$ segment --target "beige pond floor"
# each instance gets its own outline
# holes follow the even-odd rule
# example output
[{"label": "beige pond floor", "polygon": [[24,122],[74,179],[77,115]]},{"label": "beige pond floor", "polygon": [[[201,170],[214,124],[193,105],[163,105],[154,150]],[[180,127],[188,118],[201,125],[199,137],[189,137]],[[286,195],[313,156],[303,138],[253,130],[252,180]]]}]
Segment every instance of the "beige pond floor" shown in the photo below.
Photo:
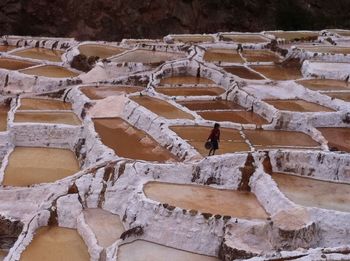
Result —
[{"label": "beige pond floor", "polygon": [[135,50],[121,55],[110,60],[113,62],[121,63],[126,62],[141,63],[150,64],[154,64],[161,63],[166,61],[179,59],[185,57],[185,55],[181,53],[165,52],[158,51],[142,50]]},{"label": "beige pond floor", "polygon": [[329,127],[331,128],[317,128],[328,142],[328,146],[332,149],[340,150],[341,151],[350,152],[350,138],[349,140],[350,134],[350,128],[333,128]]},{"label": "beige pond floor", "polygon": [[283,66],[279,65],[275,64],[277,65],[254,65],[250,66],[251,68],[267,77],[268,78],[272,80],[292,80],[299,79],[303,77],[301,73],[300,68],[299,66]]},{"label": "beige pond floor", "polygon": [[304,39],[309,40],[307,39],[312,39],[316,40],[319,34],[318,32],[309,32],[291,31],[285,31],[283,32],[267,32],[270,34],[274,35],[275,37],[284,39],[287,41],[303,40]]},{"label": "beige pond floor", "polygon": [[170,160],[173,161],[177,159],[170,152],[161,146],[152,138],[144,132],[135,128],[120,118],[104,118],[102,119],[93,119],[96,130],[104,144],[114,150],[118,156],[127,158],[161,162]]},{"label": "beige pond floor", "polygon": [[111,245],[120,238],[121,234],[125,231],[124,227],[119,216],[111,213],[102,209],[86,209],[83,211],[85,220],[88,225],[94,233],[97,239],[99,245],[105,248]]},{"label": "beige pond floor", "polygon": [[90,257],[86,246],[84,242],[76,230],[60,227],[40,227],[35,233],[34,239],[22,254],[20,260],[23,261],[45,261],[89,261]]},{"label": "beige pond floor", "polygon": [[28,186],[36,184],[54,182],[77,173],[79,170],[79,165],[75,155],[71,150],[51,148],[27,147],[15,147],[14,151],[10,155],[8,165],[6,166],[4,178],[2,184],[8,186]]},{"label": "beige pond floor", "polygon": [[263,118],[257,114],[252,112],[246,111],[207,111],[205,112],[198,112],[198,114],[202,117],[207,120],[216,121],[226,121],[243,124],[252,124],[261,125],[269,123]]},{"label": "beige pond floor", "polygon": [[322,208],[350,212],[350,185],[323,181],[308,178],[285,174],[279,173],[273,173],[272,177],[277,184],[280,190],[291,200],[297,204],[309,207],[313,207]]},{"label": "beige pond floor", "polygon": [[25,61],[24,61],[8,58],[0,58],[0,68],[1,68],[9,70],[19,70],[34,66],[39,64],[31,62]]},{"label": "beige pond floor", "polygon": [[214,40],[215,39],[211,36],[199,35],[172,35],[172,38],[176,41],[187,43],[191,43],[208,42],[213,42]]},{"label": "beige pond floor", "polygon": [[307,88],[313,90],[325,91],[336,90],[350,90],[350,83],[343,81],[338,80],[322,79],[308,79],[304,80],[296,81],[297,83],[302,85]]},{"label": "beige pond floor", "polygon": [[288,111],[301,112],[331,112],[335,111],[330,108],[314,103],[302,100],[294,99],[296,100],[263,100],[277,109],[280,110]]},{"label": "beige pond floor", "polygon": [[333,92],[331,93],[323,93],[326,95],[332,98],[334,98],[342,100],[346,102],[350,102],[350,92]]},{"label": "beige pond floor", "polygon": [[71,110],[72,108],[71,104],[67,102],[64,102],[60,100],[49,99],[29,98],[21,98],[20,102],[20,106],[17,110]]},{"label": "beige pond floor", "polygon": [[167,119],[189,119],[193,120],[194,118],[192,115],[185,112],[181,110],[167,102],[160,99],[154,98],[147,96],[132,96],[134,97],[130,97],[130,99],[149,110],[158,115]]},{"label": "beige pond floor", "polygon": [[13,55],[19,56],[21,57],[34,59],[43,60],[54,62],[62,62],[61,57],[64,52],[59,50],[54,50],[42,48],[28,48],[30,49],[21,50],[10,53]]},{"label": "beige pond floor", "polygon": [[42,76],[52,78],[66,78],[75,77],[79,75],[79,74],[68,69],[63,67],[52,65],[43,65],[45,66],[41,66],[33,68],[21,70],[22,73],[31,75]]},{"label": "beige pond floor", "polygon": [[224,93],[226,91],[222,88],[218,87],[172,87],[168,88],[164,87],[159,87],[155,90],[159,93],[169,96],[218,96]]},{"label": "beige pond floor", "polygon": [[[169,128],[172,130],[183,139],[191,145],[203,156],[207,156],[209,151],[205,149],[204,144],[207,140],[211,132],[212,127],[193,126],[173,126]],[[239,131],[237,130],[225,128],[221,128],[221,134],[219,146],[219,150],[215,151],[217,155],[228,153],[240,152],[245,151],[250,151],[250,147],[248,145],[240,135]]]},{"label": "beige pond floor", "polygon": [[350,48],[348,47],[343,47],[325,46],[306,46],[304,47],[298,47],[307,51],[314,52],[324,53],[341,54],[350,54]]},{"label": "beige pond floor", "polygon": [[296,147],[299,148],[319,148],[319,144],[306,134],[301,132],[288,131],[260,130],[243,130],[244,133],[248,139],[256,149],[282,148]]},{"label": "beige pond floor", "polygon": [[242,56],[248,61],[246,62],[276,62],[280,61],[280,57],[275,53],[271,51],[267,50],[245,50],[242,52]]},{"label": "beige pond floor", "polygon": [[270,42],[271,40],[261,35],[257,34],[222,34],[223,40],[228,41],[234,41],[234,42],[243,44],[244,43],[255,43],[255,44],[259,43],[263,43]]},{"label": "beige pond floor", "polygon": [[0,132],[2,131],[6,131],[7,129],[7,117],[9,109],[9,107],[4,105],[0,105]]},{"label": "beige pond floor", "polygon": [[216,189],[208,186],[176,184],[157,182],[150,182],[144,185],[144,192],[147,197],[161,203],[165,203],[188,210],[197,210],[202,213],[207,213],[232,216],[232,217],[250,219],[263,219],[267,218],[267,214],[258,201],[253,193],[233,190],[226,190]]},{"label": "beige pond floor", "polygon": [[183,101],[177,102],[180,104],[193,111],[210,110],[243,110],[244,108],[237,104],[231,101],[221,100],[194,100],[192,101]]},{"label": "beige pond floor", "polygon": [[92,86],[88,86],[84,87],[81,87],[80,90],[89,98],[95,100],[102,99],[106,98],[110,96],[120,95],[133,93],[138,92],[140,92],[145,89],[143,87],[131,86],[102,86],[98,87]]},{"label": "beige pond floor", "polygon": [[100,58],[101,59],[108,58],[115,55],[119,54],[127,50],[128,49],[112,46],[107,45],[91,44],[83,44],[78,47],[80,53],[88,57],[92,56],[96,56]]},{"label": "beige pond floor", "polygon": [[215,257],[211,257],[184,251],[169,247],[146,241],[142,240],[137,240],[131,243],[124,244],[119,247],[117,256],[118,261],[173,261],[218,261],[219,259]]},{"label": "beige pond floor", "polygon": [[241,66],[231,66],[229,67],[224,67],[224,70],[243,79],[258,80],[263,80],[264,78],[258,74],[250,70],[245,67]]},{"label": "beige pond floor", "polygon": [[14,122],[17,123],[21,123],[25,122],[32,123],[37,123],[58,124],[64,124],[76,126],[81,125],[81,122],[79,118],[72,112],[39,112],[41,111],[35,112],[26,112],[22,111],[20,112],[16,112]]},{"label": "beige pond floor", "polygon": [[212,62],[219,62],[238,63],[244,63],[244,61],[240,55],[236,50],[237,49],[216,49],[212,48],[214,49],[208,49],[205,53],[203,58],[205,61]]},{"label": "beige pond floor", "polygon": [[163,78],[160,80],[160,84],[162,85],[166,84],[173,85],[177,85],[186,84],[190,85],[201,84],[216,84],[211,80],[206,78],[193,76],[173,76],[171,77]]}]

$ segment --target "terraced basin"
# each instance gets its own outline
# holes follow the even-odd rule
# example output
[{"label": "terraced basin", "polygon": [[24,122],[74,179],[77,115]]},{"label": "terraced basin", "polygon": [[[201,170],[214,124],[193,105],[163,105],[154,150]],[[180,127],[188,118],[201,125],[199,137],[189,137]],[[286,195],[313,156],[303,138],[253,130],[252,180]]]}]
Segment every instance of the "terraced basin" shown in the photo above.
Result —
[{"label": "terraced basin", "polygon": [[342,100],[348,102],[350,102],[350,92],[334,92],[330,93],[323,93],[330,97],[334,99],[334,98]]},{"label": "terraced basin", "polygon": [[31,98],[21,98],[20,102],[20,106],[17,110],[71,110],[72,108],[71,104],[67,102],[64,102],[60,100],[49,99]]},{"label": "terraced basin", "polygon": [[237,63],[244,63],[244,61],[239,53],[234,49],[216,49],[212,48],[214,49],[208,49],[205,53],[203,58],[205,61],[212,62],[218,62]]},{"label": "terraced basin", "polygon": [[81,122],[79,118],[72,112],[39,112],[41,111],[35,112],[28,112],[22,111],[20,112],[16,112],[14,122],[17,123],[22,123],[26,122],[31,123],[36,123],[57,124],[64,124],[76,126],[81,125]]},{"label": "terraced basin", "polygon": [[15,46],[5,45],[0,45],[0,52],[6,52],[10,51],[14,49],[16,49],[16,47]]},{"label": "terraced basin", "polygon": [[185,101],[177,102],[180,104],[184,106],[193,111],[212,110],[243,110],[244,108],[237,104],[231,101],[221,100],[196,100],[192,101]]},{"label": "terraced basin", "polygon": [[256,34],[222,34],[222,36],[223,40],[228,41],[232,41],[238,43],[244,44],[245,43],[254,43],[252,44],[265,43],[272,41],[266,37],[262,35]]},{"label": "terraced basin", "polygon": [[350,152],[350,139],[349,141],[350,133],[350,128],[344,128],[331,127],[327,128],[318,128],[318,129],[322,134],[328,142],[328,146],[329,146],[331,150],[338,150],[348,152]]},{"label": "terraced basin", "polygon": [[163,100],[146,96],[134,96],[130,98],[130,99],[156,114],[167,119],[195,119],[192,115],[185,112],[181,110],[167,102]]},{"label": "terraced basin", "polygon": [[90,260],[88,250],[84,242],[76,230],[67,228],[59,227],[40,227],[36,232],[32,242],[29,245],[22,254],[20,260],[23,261],[36,261],[41,260],[60,261],[67,260],[82,261],[86,261]]},{"label": "terraced basin", "polygon": [[222,88],[218,87],[168,87],[170,88],[164,87],[159,87],[155,90],[159,93],[169,96],[218,96],[224,93],[226,91]]},{"label": "terraced basin", "polygon": [[40,60],[44,60],[54,62],[60,62],[62,61],[61,57],[64,52],[59,50],[54,50],[42,48],[31,48],[27,49],[16,51],[10,54],[26,58],[28,58]]},{"label": "terraced basin", "polygon": [[178,160],[170,152],[161,146],[152,138],[144,132],[135,128],[120,118],[105,118],[103,119],[93,119],[96,130],[104,144],[114,150],[118,156],[127,158],[161,162],[166,161],[173,161]]},{"label": "terraced basin", "polygon": [[295,66],[285,66],[274,64],[276,65],[254,65],[250,66],[252,69],[262,74],[268,78],[272,80],[282,81],[283,80],[292,80],[299,79],[303,77],[300,70],[300,66],[299,65]]},{"label": "terraced basin", "polygon": [[97,100],[106,98],[110,96],[122,95],[127,94],[138,92],[140,92],[145,89],[143,87],[133,86],[87,86],[85,87],[81,87],[80,90],[89,98],[93,100]]},{"label": "terraced basin", "polygon": [[309,207],[314,207],[334,210],[341,211],[350,212],[350,185],[332,182],[322,181],[309,178],[301,177],[288,174],[277,173],[273,173],[272,176],[273,180],[277,183],[280,190],[291,200],[297,204]]},{"label": "terraced basin", "polygon": [[275,53],[268,50],[245,50],[242,52],[242,56],[248,61],[246,62],[278,62],[280,61],[280,57]]},{"label": "terraced basin", "polygon": [[263,80],[264,78],[258,74],[252,71],[245,67],[241,66],[231,66],[229,67],[224,67],[224,70],[243,79],[258,80]]},{"label": "terraced basin", "polygon": [[5,105],[0,105],[0,132],[2,131],[6,131],[7,129],[7,117],[9,109],[9,107]]},{"label": "terraced basin", "polygon": [[118,261],[162,261],[166,260],[177,261],[218,261],[218,258],[206,256],[184,251],[150,242],[142,240],[137,240],[133,242],[121,245],[118,251]]},{"label": "terraced basin", "polygon": [[102,59],[108,58],[121,53],[127,50],[127,49],[109,45],[89,44],[83,44],[78,47],[80,53],[88,57],[92,56],[96,56]]},{"label": "terraced basin", "polygon": [[113,62],[121,63],[126,62],[140,63],[151,64],[158,64],[166,61],[179,59],[185,57],[185,55],[181,53],[165,52],[158,51],[140,50],[136,50],[120,55],[110,60]]},{"label": "terraced basin", "polygon": [[10,155],[8,164],[6,167],[3,181],[3,185],[10,186],[17,186],[22,187],[37,184],[54,182],[77,173],[79,170],[79,164],[74,153],[70,150],[65,149],[30,147],[16,147]]},{"label": "terraced basin", "polygon": [[9,58],[2,58],[1,56],[0,61],[0,67],[1,69],[14,70],[19,70],[34,66],[39,64],[33,62],[23,61],[15,59]]},{"label": "terraced basin", "polygon": [[296,100],[263,100],[277,109],[280,110],[286,111],[303,112],[331,112],[335,111],[330,108],[314,103],[309,102],[302,100],[294,99]]},{"label": "terraced basin", "polygon": [[339,54],[350,54],[350,48],[348,47],[343,47],[325,46],[301,46],[303,47],[298,47],[306,51],[313,52],[322,53]]},{"label": "terraced basin", "polygon": [[198,112],[199,115],[205,119],[208,120],[221,122],[222,121],[226,121],[243,124],[252,124],[261,125],[269,123],[265,120],[265,119],[258,115],[252,112],[246,111],[206,111],[204,112]]},{"label": "terraced basin", "polygon": [[173,76],[171,77],[163,78],[160,80],[160,84],[162,85],[166,84],[173,85],[181,85],[185,84],[189,85],[204,84],[216,84],[211,80],[206,78],[193,76]]},{"label": "terraced basin", "polygon": [[176,41],[182,42],[185,43],[191,43],[208,42],[213,42],[214,40],[214,38],[212,36],[208,35],[172,35],[172,38]]},{"label": "terraced basin", "polygon": [[279,38],[283,39],[287,41],[308,41],[317,40],[319,33],[320,32],[311,32],[293,31],[283,31],[277,32],[269,32],[268,33],[273,35],[277,38]]},{"label": "terraced basin", "polygon": [[158,202],[165,203],[188,210],[197,210],[202,213],[207,213],[231,216],[234,217],[248,219],[263,219],[267,218],[267,214],[258,201],[253,193],[233,190],[225,190],[217,189],[207,186],[192,185],[155,182],[149,182],[144,187],[144,192],[147,197]]},{"label": "terraced basin", "polygon": [[309,89],[317,91],[323,91],[342,90],[349,90],[350,92],[350,84],[347,82],[338,80],[318,79],[307,79],[303,80],[296,81],[298,82],[296,83],[300,84]]},{"label": "terraced basin", "polygon": [[28,69],[21,70],[22,73],[31,75],[42,76],[52,78],[69,78],[78,76],[79,74],[63,67],[51,65],[43,65],[45,66],[41,66]]},{"label": "terraced basin", "polygon": [[[202,156],[207,156],[209,151],[204,148],[204,144],[207,140],[209,136],[212,129],[211,127],[193,126],[173,126],[169,128],[172,130],[196,149]],[[228,153],[240,152],[245,151],[250,151],[250,148],[241,136],[238,130],[231,129],[225,128],[221,128],[221,134],[219,148],[216,152],[217,155]]]}]

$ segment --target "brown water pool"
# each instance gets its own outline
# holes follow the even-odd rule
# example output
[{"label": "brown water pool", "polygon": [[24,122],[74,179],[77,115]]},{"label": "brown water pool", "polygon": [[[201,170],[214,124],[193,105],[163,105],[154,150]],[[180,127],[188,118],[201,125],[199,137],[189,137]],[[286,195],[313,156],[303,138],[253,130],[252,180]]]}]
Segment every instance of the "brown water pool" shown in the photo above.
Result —
[{"label": "brown water pool", "polygon": [[273,35],[278,38],[284,39],[287,41],[296,41],[300,40],[305,41],[315,40],[318,38],[319,32],[309,32],[291,31],[285,31],[283,32],[268,32],[268,33]]},{"label": "brown water pool", "polygon": [[177,102],[183,106],[184,106],[193,111],[208,110],[243,110],[244,108],[237,104],[231,101],[221,100],[210,100],[212,101],[204,100],[198,100],[196,101],[185,101]]},{"label": "brown water pool", "polygon": [[32,62],[24,61],[8,58],[0,58],[0,68],[10,70],[19,70],[34,66],[39,64]]},{"label": "brown water pool", "polygon": [[9,109],[9,107],[5,105],[0,105],[0,132],[2,131],[6,131],[7,129],[7,117]]},{"label": "brown water pool", "polygon": [[257,34],[222,34],[223,40],[228,41],[234,41],[234,42],[243,44],[244,43],[263,43],[270,42],[271,40],[261,35]]},{"label": "brown water pool", "polygon": [[249,219],[264,219],[268,217],[265,211],[259,203],[253,193],[233,190],[225,190],[217,189],[207,186],[176,184],[156,182],[149,182],[144,187],[144,192],[147,197],[158,202],[165,203],[185,209],[189,210],[193,209],[203,213],[207,213],[224,215],[228,215],[233,217]]},{"label": "brown water pool", "polygon": [[21,106],[20,104],[19,110],[71,110],[72,108],[71,104],[58,100],[50,99],[30,98],[21,98],[20,103],[21,101]]},{"label": "brown water pool", "polygon": [[252,144],[256,149],[282,148],[296,147],[301,148],[310,148],[315,149],[319,148],[319,144],[306,134],[300,132],[272,130],[244,130],[245,135]]},{"label": "brown water pool", "polygon": [[350,212],[350,185],[323,181],[302,177],[279,173],[273,173],[272,177],[277,184],[280,190],[291,200],[297,204],[309,207],[315,207],[329,209],[333,210]]},{"label": "brown water pool", "polygon": [[332,90],[350,90],[350,84],[347,82],[338,80],[320,79],[308,79],[304,80],[300,80],[296,82],[302,85],[307,88],[313,90],[325,91]]},{"label": "brown water pool", "polygon": [[264,78],[258,74],[250,70],[245,67],[241,66],[231,66],[229,67],[224,67],[224,70],[228,72],[229,73],[236,75],[241,78],[245,79],[258,80],[263,80]]},{"label": "brown water pool", "polygon": [[10,155],[8,164],[5,170],[3,185],[10,186],[17,186],[22,187],[37,184],[54,182],[56,181],[72,175],[79,171],[79,165],[75,155],[71,150],[51,148],[27,147],[16,147]]},{"label": "brown water pool", "polygon": [[120,118],[105,118],[103,119],[93,119],[94,124],[97,132],[101,138],[104,144],[114,150],[118,156],[127,158],[161,162],[170,160],[173,161],[177,159],[169,151],[162,147],[151,137],[144,132],[135,128]]},{"label": "brown water pool", "polygon": [[244,61],[240,55],[235,49],[209,49],[205,52],[204,56],[204,60],[210,62],[219,62],[238,63],[244,63]]},{"label": "brown water pool", "polygon": [[254,65],[250,66],[251,68],[264,75],[268,78],[272,80],[293,80],[298,79],[303,77],[300,70],[300,66],[285,66],[279,65],[275,64],[277,65]]},{"label": "brown water pool", "polygon": [[275,53],[271,51],[267,50],[244,50],[242,53],[243,57],[249,62],[276,62],[280,61],[280,57]]},{"label": "brown water pool", "polygon": [[309,102],[302,100],[294,99],[296,100],[263,100],[277,109],[280,110],[288,111],[301,112],[331,112],[335,111],[329,108],[315,103]]},{"label": "brown water pool", "polygon": [[216,84],[211,80],[206,78],[193,76],[173,76],[171,77],[163,78],[160,80],[160,84],[162,85],[166,84],[173,85],[179,85],[186,84],[190,85],[203,84]]},{"label": "brown water pool", "polygon": [[[211,127],[193,126],[173,126],[169,128],[172,130],[194,147],[202,156],[207,156],[209,151],[205,149],[204,144],[207,140],[210,134],[212,129]],[[221,154],[239,152],[246,151],[250,151],[250,148],[241,136],[238,130],[231,129],[225,128],[221,128],[221,135],[220,139],[219,150],[215,153],[219,155]]]},{"label": "brown water pool", "polygon": [[83,211],[85,220],[88,225],[91,229],[95,235],[97,239],[99,245],[105,248],[109,247],[111,245],[120,238],[121,234],[125,231],[124,227],[119,216],[111,213],[102,209],[86,209]]},{"label": "brown water pool", "polygon": [[79,75],[79,74],[68,69],[63,67],[51,65],[43,65],[45,66],[41,66],[33,68],[21,70],[22,73],[31,75],[42,76],[52,78],[66,78],[75,77]]},{"label": "brown water pool", "polygon": [[23,261],[36,261],[40,260],[61,261],[65,260],[84,261],[89,261],[90,258],[87,247],[82,239],[76,230],[67,228],[59,227],[40,227],[36,232],[34,237],[32,241],[22,254],[20,260]]},{"label": "brown water pool", "polygon": [[134,50],[136,51],[129,52],[117,57],[112,59],[111,61],[114,62],[120,63],[127,62],[142,63],[151,64],[155,64],[161,63],[166,61],[179,59],[185,57],[185,55],[181,53],[163,52],[159,51],[139,50]]},{"label": "brown water pool", "polygon": [[269,123],[265,120],[265,119],[258,115],[252,112],[244,111],[207,111],[203,112],[198,112],[198,114],[202,117],[207,120],[216,121],[220,122],[221,121],[226,121],[243,124],[252,124],[261,125]]},{"label": "brown water pool", "polygon": [[121,245],[118,249],[117,257],[118,261],[162,261],[166,260],[177,261],[218,261],[219,259],[215,257],[211,257],[197,254],[169,247],[146,241],[142,240],[137,240],[133,242]]},{"label": "brown water pool", "polygon": [[318,129],[322,134],[328,142],[328,146],[332,149],[336,149],[341,151],[350,152],[350,139],[349,141],[350,133],[350,128],[343,128],[329,127],[327,128],[318,128]]},{"label": "brown water pool", "polygon": [[15,46],[5,45],[0,45],[0,52],[6,52],[16,49],[16,47]]},{"label": "brown water pool", "polygon": [[163,87],[159,87],[155,90],[159,93],[170,96],[218,96],[224,93],[226,91],[222,88],[218,87],[168,87],[170,88]]},{"label": "brown water pool", "polygon": [[167,119],[189,119],[193,120],[194,118],[192,115],[185,112],[181,110],[167,102],[160,99],[154,98],[147,96],[132,96],[134,97],[130,97],[130,99],[156,114]]},{"label": "brown water pool", "polygon": [[112,96],[127,94],[138,92],[140,92],[145,89],[143,87],[133,86],[98,86],[100,87],[94,86],[87,86],[85,87],[81,87],[80,90],[89,98],[95,100],[107,98],[107,97]]},{"label": "brown water pool", "polygon": [[81,54],[82,54],[88,57],[92,56],[96,56],[100,58],[101,59],[109,58],[110,57],[121,53],[127,50],[128,49],[112,46],[107,45],[91,44],[83,44],[78,47]]},{"label": "brown water pool", "polygon": [[2,250],[0,250],[0,259],[1,261],[5,259],[5,258],[8,254],[8,251]]},{"label": "brown water pool", "polygon": [[54,62],[62,62],[61,57],[64,52],[59,50],[54,50],[42,48],[28,48],[30,49],[26,49],[13,52],[12,54],[18,56],[26,58],[30,58],[34,59],[43,60]]},{"label": "brown water pool", "polygon": [[187,43],[191,43],[208,42],[213,42],[214,40],[215,39],[211,36],[201,35],[172,35],[172,38],[176,41]]},{"label": "brown water pool", "polygon": [[350,48],[348,47],[343,47],[325,46],[308,46],[304,47],[299,47],[307,51],[313,52],[324,53],[341,54],[350,54]]},{"label": "brown water pool", "polygon": [[350,92],[334,92],[330,93],[322,93],[332,98],[336,98],[347,102],[350,102]]},{"label": "brown water pool", "polygon": [[16,112],[14,122],[19,123],[21,122],[36,123],[61,124],[74,125],[81,125],[81,122],[77,116],[72,112],[39,112],[41,111],[35,112],[26,112],[22,111],[20,112]]}]

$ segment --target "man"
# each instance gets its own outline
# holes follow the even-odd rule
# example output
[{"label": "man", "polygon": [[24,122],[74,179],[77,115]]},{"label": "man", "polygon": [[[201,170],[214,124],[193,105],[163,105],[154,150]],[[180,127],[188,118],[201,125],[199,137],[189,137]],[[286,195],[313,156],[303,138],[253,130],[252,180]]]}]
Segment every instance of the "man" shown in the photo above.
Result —
[{"label": "man", "polygon": [[208,156],[214,155],[216,150],[219,149],[218,142],[219,144],[220,138],[220,124],[216,123],[215,123],[213,128],[207,140],[211,142],[211,150],[210,148]]}]

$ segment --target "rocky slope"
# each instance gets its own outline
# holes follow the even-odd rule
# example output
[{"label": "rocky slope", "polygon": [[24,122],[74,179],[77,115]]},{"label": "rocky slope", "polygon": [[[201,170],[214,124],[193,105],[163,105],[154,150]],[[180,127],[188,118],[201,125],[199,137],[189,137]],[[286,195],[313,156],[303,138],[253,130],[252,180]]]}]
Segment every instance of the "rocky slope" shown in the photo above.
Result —
[{"label": "rocky slope", "polygon": [[329,27],[350,28],[350,2],[346,0],[337,0],[336,5],[332,1],[318,0],[185,0],[135,0],[131,1],[121,0],[25,0],[1,0],[0,5],[0,34],[38,35],[75,37],[80,40],[86,39],[97,40],[119,40],[123,38],[155,38],[163,36],[169,33],[196,33],[226,31],[255,31],[275,29],[321,29]]}]

